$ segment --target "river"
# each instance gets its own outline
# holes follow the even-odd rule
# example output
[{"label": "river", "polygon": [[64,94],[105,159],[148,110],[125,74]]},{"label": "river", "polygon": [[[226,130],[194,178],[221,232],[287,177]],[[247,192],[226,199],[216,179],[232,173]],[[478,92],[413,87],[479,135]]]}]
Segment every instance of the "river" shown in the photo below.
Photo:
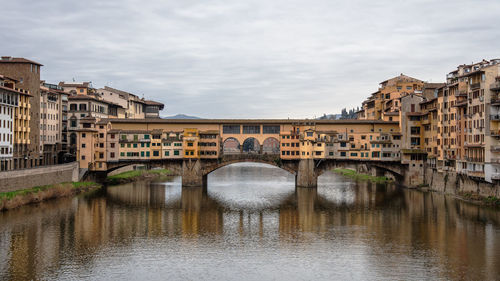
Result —
[{"label": "river", "polygon": [[317,189],[294,188],[294,176],[280,169],[266,165],[245,163],[226,166],[209,175],[207,188],[182,188],[179,176],[148,182],[139,182],[104,188],[99,192],[73,198],[63,198],[0,213],[0,280],[72,280],[77,279],[100,280],[379,280],[500,280],[500,210],[481,207],[440,194],[404,189],[392,184],[360,183],[332,173],[321,175]]}]

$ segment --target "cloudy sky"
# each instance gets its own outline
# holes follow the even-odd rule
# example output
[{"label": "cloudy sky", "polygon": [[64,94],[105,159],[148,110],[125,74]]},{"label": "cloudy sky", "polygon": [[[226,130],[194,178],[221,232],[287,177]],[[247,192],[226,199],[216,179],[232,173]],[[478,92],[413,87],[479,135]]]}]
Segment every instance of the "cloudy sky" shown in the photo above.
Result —
[{"label": "cloudy sky", "polygon": [[111,86],[166,103],[166,116],[181,113],[210,118],[309,118],[327,113],[339,113],[341,108],[358,106],[364,98],[377,89],[379,82],[402,73],[430,82],[443,82],[446,73],[455,69],[458,64],[500,57],[499,0],[444,1],[402,1],[264,0],[205,0],[201,1],[179,0],[138,1],[134,0],[107,1],[19,0],[13,1],[1,0],[3,13],[0,19],[0,54],[29,58],[44,64],[41,77],[49,82],[70,81],[92,81],[94,87]]}]

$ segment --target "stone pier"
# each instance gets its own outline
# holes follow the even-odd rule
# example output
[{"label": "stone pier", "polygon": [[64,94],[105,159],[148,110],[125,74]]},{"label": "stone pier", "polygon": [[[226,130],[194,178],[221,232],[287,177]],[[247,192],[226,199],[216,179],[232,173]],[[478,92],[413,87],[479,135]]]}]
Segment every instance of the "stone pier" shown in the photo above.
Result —
[{"label": "stone pier", "polygon": [[202,167],[200,159],[187,159],[183,160],[182,167],[182,186],[193,187],[201,187],[206,184],[207,176],[203,174]]},{"label": "stone pier", "polygon": [[315,164],[313,159],[302,159],[299,161],[298,170],[296,176],[296,186],[299,187],[308,187],[313,188],[317,187],[317,175],[315,172]]}]

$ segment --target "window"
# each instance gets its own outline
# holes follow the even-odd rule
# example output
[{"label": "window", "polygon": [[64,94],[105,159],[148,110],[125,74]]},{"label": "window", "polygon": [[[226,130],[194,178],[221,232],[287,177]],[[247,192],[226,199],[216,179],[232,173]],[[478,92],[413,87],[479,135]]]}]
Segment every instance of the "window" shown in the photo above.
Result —
[{"label": "window", "polygon": [[113,148],[115,147],[115,143],[110,143],[110,147]]},{"label": "window", "polygon": [[84,143],[82,143],[82,148],[85,148],[86,146],[86,144]]},{"label": "window", "polygon": [[125,155],[124,151],[123,153],[122,151],[120,154],[121,157],[124,157]]},{"label": "window", "polygon": [[260,125],[252,126],[254,125],[244,125],[243,128],[243,133],[246,134],[260,134]]},{"label": "window", "polygon": [[144,139],[150,139],[150,135],[149,134],[145,134],[144,137]]},{"label": "window", "polygon": [[86,138],[86,133],[82,133],[82,138]]},{"label": "window", "polygon": [[136,144],[135,142],[133,145],[133,148],[137,148],[138,146],[137,142]]},{"label": "window", "polygon": [[160,151],[157,150],[153,151],[153,156],[157,156],[155,157],[160,156],[159,154],[159,152]]},{"label": "window", "polygon": [[342,147],[346,147],[346,143],[345,142],[341,142],[340,145]]},{"label": "window", "polygon": [[192,147],[193,147],[193,142],[189,142],[188,141],[187,146]]},{"label": "window", "polygon": [[411,134],[414,135],[419,135],[420,133],[420,127],[411,127],[410,130],[411,130]]},{"label": "window", "polygon": [[120,144],[121,147],[124,148],[125,144],[121,143],[123,144]]},{"label": "window", "polygon": [[141,157],[144,157],[145,153],[144,151],[141,151]]},{"label": "window", "polygon": [[340,155],[341,157],[345,157],[346,156],[346,152],[340,152]]},{"label": "window", "polygon": [[307,132],[307,135],[308,137],[312,137],[313,136],[313,132]]},{"label": "window", "polygon": [[263,133],[266,134],[279,134],[280,132],[280,126],[278,125],[263,125]]},{"label": "window", "polygon": [[240,134],[240,125],[223,125],[223,133],[226,134]]},{"label": "window", "polygon": [[115,153],[113,152],[110,153],[110,158],[115,158]]},{"label": "window", "polygon": [[179,150],[174,150],[174,155],[178,155],[176,156],[180,155]]},{"label": "window", "polygon": [[85,155],[82,155],[81,158],[83,160],[85,160]]},{"label": "window", "polygon": [[169,151],[165,151],[164,155],[165,153],[165,156],[169,156]]}]

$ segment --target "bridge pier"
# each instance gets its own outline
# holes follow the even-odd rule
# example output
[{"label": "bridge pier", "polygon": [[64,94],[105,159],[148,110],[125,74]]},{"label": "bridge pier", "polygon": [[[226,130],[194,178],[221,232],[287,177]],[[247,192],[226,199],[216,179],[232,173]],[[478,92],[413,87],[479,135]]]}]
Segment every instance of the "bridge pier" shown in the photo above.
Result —
[{"label": "bridge pier", "polygon": [[203,175],[201,161],[200,159],[187,159],[183,160],[182,167],[182,186],[193,187],[201,187],[206,185],[207,180],[207,176]]},{"label": "bridge pier", "polygon": [[317,187],[317,175],[315,172],[315,167],[314,160],[312,159],[301,159],[299,162],[298,168],[296,176],[296,187],[306,187],[313,188]]}]

